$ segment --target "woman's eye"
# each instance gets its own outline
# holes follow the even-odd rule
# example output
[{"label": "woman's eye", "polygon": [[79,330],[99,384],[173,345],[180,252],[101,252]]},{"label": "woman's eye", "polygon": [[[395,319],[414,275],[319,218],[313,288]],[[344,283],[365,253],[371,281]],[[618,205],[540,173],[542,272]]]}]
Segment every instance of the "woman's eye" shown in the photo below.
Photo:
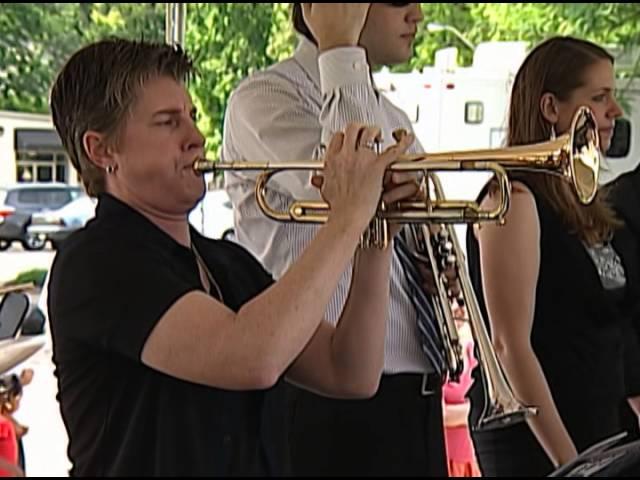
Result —
[{"label": "woman's eye", "polygon": [[158,123],[158,124],[164,126],[172,126],[176,124],[176,120],[172,118],[167,118],[169,119],[161,120]]}]

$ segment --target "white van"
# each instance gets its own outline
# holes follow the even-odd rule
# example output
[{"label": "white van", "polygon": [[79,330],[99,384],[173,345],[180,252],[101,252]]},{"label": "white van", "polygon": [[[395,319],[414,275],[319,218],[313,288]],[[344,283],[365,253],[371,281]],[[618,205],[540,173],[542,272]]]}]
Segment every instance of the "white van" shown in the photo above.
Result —
[{"label": "white van", "polygon": [[[386,68],[374,74],[375,85],[396,105],[408,114],[417,137],[427,153],[500,148],[504,145],[510,93],[516,73],[526,56],[528,45],[524,42],[486,42],[478,45],[474,53],[473,65],[464,68],[457,64],[457,48],[446,48],[437,52],[434,66],[426,67],[421,72],[391,73]],[[601,183],[606,184],[624,173],[634,169],[640,161],[640,82],[630,83],[626,80],[620,80],[622,102],[627,115],[617,122],[612,146],[603,162],[601,172]],[[447,199],[474,200],[491,174],[486,172],[448,172],[439,174]],[[466,232],[466,226],[462,225],[455,227],[462,240]]]}]

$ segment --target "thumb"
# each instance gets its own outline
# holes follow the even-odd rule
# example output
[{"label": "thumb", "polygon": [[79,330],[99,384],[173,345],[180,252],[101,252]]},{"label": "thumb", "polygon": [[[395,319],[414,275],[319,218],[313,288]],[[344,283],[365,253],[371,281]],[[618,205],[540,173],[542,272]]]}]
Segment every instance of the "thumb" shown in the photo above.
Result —
[{"label": "thumb", "polygon": [[322,189],[324,182],[324,177],[321,175],[313,175],[311,179],[311,184],[318,189]]}]

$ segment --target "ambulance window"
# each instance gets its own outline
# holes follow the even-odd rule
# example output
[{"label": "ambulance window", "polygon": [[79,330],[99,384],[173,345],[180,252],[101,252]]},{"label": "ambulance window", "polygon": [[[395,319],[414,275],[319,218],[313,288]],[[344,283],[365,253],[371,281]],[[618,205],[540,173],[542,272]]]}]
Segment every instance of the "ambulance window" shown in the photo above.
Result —
[{"label": "ambulance window", "polygon": [[631,128],[630,122],[626,119],[620,119],[616,120],[614,132],[610,147],[607,153],[607,157],[612,158],[623,158],[629,155],[630,150]]},{"label": "ambulance window", "polygon": [[470,124],[481,124],[484,119],[484,106],[482,102],[475,101],[473,102],[466,102],[465,107],[465,123]]}]

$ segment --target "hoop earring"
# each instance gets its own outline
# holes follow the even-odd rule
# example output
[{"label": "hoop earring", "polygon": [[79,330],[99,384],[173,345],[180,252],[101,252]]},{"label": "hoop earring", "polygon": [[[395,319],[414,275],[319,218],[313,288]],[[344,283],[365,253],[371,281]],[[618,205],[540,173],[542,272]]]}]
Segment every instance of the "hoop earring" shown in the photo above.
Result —
[{"label": "hoop earring", "polygon": [[106,168],[106,173],[110,175],[111,175],[116,172],[116,167],[112,165],[108,165]]}]

